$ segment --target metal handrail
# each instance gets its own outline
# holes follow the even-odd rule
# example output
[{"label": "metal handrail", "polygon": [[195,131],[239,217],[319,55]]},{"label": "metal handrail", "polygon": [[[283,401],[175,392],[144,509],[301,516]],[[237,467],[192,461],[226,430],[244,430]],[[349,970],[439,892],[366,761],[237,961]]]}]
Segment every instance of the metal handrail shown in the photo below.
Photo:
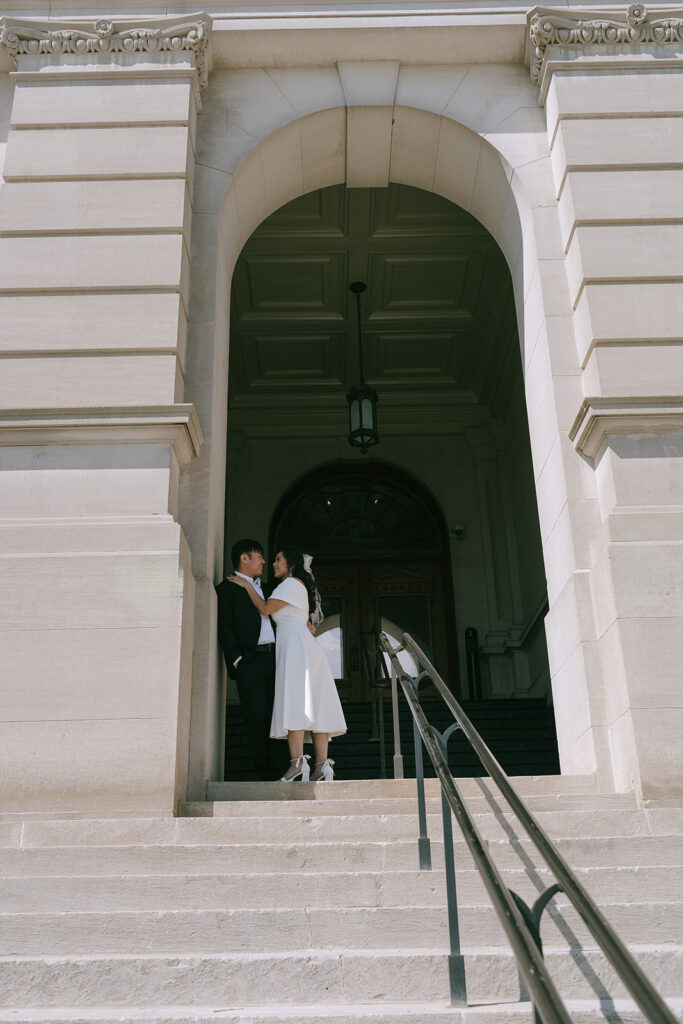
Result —
[{"label": "metal handrail", "polygon": [[[403,634],[401,647],[394,649],[383,632],[378,639],[379,649],[390,658],[392,676],[398,679],[412,713],[416,736],[416,762],[419,739],[424,743],[441,784],[445,847],[449,841],[451,810],[456,818],[509,941],[542,1024],[567,1024],[571,1020],[544,963],[540,941],[539,924],[543,908],[556,892],[564,891],[641,1010],[652,1024],[675,1024],[674,1016],[512,786],[506,774],[430,661],[408,633]],[[447,763],[447,740],[456,729],[462,731],[483,765],[558,881],[543,893],[531,910],[508,889],[491,858],[454,781]],[[450,846],[451,857],[446,859],[446,869],[451,947],[449,962],[452,1002],[466,1002],[466,994],[463,957],[460,950],[451,837]],[[418,688],[424,678],[429,678],[454,715],[454,724],[442,734],[431,726],[420,703]],[[403,649],[409,651],[424,669],[416,678],[409,676],[400,664],[397,655]],[[426,837],[423,781],[421,801],[419,785],[418,796],[422,832],[423,817],[425,826],[421,841]]]}]

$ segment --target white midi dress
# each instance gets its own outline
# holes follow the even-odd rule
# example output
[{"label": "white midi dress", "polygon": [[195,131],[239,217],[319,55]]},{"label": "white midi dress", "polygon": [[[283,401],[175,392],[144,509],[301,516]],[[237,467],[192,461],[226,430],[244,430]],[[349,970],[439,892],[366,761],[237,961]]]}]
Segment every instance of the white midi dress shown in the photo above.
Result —
[{"label": "white midi dress", "polygon": [[289,730],[303,730],[338,736],[346,732],[346,724],[334,679],[322,647],[308,629],[308,594],[304,584],[293,578],[287,578],[274,589],[270,598],[287,602],[285,606],[272,614],[276,624],[276,664],[274,701],[270,734],[272,738],[285,738]]}]

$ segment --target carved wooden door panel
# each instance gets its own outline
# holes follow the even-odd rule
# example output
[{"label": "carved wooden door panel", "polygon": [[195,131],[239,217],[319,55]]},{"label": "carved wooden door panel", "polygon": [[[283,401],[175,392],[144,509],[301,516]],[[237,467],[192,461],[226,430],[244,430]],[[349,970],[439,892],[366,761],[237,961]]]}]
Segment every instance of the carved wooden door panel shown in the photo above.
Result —
[{"label": "carved wooden door panel", "polygon": [[443,602],[443,584],[440,564],[410,567],[404,563],[364,563],[349,565],[316,564],[316,576],[323,600],[323,608],[326,617],[318,633],[332,667],[342,700],[365,701],[372,697],[372,679],[379,670],[373,653],[374,639],[380,630],[387,632],[392,639],[398,640],[404,631],[409,632],[435,662],[445,679],[449,680],[448,649]]},{"label": "carved wooden door panel", "polygon": [[368,685],[367,670],[361,641],[364,631],[372,630],[372,603],[364,586],[366,573],[363,565],[334,565],[316,564],[315,569],[317,582],[321,593],[325,618],[317,634],[320,641],[323,645],[337,683],[341,700],[363,700],[367,698]]}]

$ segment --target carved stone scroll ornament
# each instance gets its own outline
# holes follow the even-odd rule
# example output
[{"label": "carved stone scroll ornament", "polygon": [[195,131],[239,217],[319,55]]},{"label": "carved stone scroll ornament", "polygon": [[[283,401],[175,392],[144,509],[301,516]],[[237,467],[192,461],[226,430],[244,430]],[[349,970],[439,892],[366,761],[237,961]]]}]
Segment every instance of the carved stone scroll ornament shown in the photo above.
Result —
[{"label": "carved stone scroll ornament", "polygon": [[96,20],[92,29],[81,26],[74,27],[50,28],[38,23],[0,21],[0,46],[4,47],[16,61],[17,55],[35,55],[88,54],[96,55],[146,53],[177,53],[190,50],[194,55],[200,87],[204,87],[208,80],[206,53],[210,24],[208,20],[180,22],[115,22],[107,18]]},{"label": "carved stone scroll ornament", "polygon": [[530,72],[532,81],[537,82],[541,76],[547,48],[552,45],[569,46],[669,43],[683,42],[683,17],[649,17],[643,3],[632,3],[624,14],[583,20],[579,16],[545,10],[533,14],[529,23],[531,47]]}]

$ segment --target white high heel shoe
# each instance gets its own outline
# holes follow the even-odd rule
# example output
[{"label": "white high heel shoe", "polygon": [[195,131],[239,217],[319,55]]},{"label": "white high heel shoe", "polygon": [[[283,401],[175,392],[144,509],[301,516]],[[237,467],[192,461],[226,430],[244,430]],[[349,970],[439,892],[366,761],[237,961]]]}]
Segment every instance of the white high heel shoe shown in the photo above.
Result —
[{"label": "white high heel shoe", "polygon": [[313,781],[324,781],[328,782],[334,780],[334,773],[333,769],[334,761],[329,758],[322,762],[315,763],[314,769],[320,769],[320,775]]},{"label": "white high heel shoe", "polygon": [[282,776],[280,782],[289,783],[295,781],[300,777],[302,782],[308,782],[310,775],[310,767],[308,763],[310,760],[310,755],[300,755],[299,757],[290,759],[290,764],[295,766],[296,772],[290,777]]}]

